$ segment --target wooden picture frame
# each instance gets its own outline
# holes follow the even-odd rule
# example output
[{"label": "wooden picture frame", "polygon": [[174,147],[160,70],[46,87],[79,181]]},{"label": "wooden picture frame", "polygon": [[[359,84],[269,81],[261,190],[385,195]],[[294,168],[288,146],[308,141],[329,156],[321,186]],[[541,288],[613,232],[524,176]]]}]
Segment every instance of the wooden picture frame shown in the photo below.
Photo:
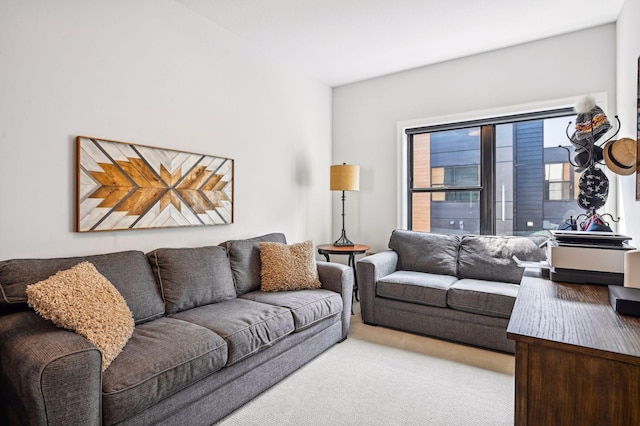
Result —
[{"label": "wooden picture frame", "polygon": [[233,193],[234,159],[172,150],[82,136],[77,136],[76,141],[77,167],[77,189],[76,232],[85,232],[220,225],[233,223]]}]

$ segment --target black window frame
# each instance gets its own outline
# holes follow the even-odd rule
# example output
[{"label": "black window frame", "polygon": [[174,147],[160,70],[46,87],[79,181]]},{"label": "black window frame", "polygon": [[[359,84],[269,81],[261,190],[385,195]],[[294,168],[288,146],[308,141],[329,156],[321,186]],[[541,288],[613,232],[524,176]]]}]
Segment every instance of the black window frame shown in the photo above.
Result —
[{"label": "black window frame", "polygon": [[[413,193],[465,192],[478,191],[480,200],[480,235],[495,235],[496,214],[495,209],[496,191],[495,187],[496,177],[496,126],[502,124],[513,124],[528,121],[576,116],[573,107],[560,108],[474,120],[417,127],[405,129],[405,133],[407,137],[407,166],[406,185],[407,221],[408,229],[412,229],[413,211]],[[476,186],[464,186],[420,188],[413,188],[414,165],[413,158],[413,136],[420,134],[451,130],[469,129],[467,128],[480,127],[480,184]]]}]

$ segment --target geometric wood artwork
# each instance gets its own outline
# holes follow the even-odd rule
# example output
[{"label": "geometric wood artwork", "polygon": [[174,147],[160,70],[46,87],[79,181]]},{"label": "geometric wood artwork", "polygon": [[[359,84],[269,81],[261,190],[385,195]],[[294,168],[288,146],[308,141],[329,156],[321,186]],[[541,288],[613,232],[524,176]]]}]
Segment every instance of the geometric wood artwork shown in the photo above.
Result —
[{"label": "geometric wood artwork", "polygon": [[225,158],[79,136],[76,141],[77,153],[77,232],[83,232],[215,225],[233,223],[233,183],[234,163],[232,159]]}]

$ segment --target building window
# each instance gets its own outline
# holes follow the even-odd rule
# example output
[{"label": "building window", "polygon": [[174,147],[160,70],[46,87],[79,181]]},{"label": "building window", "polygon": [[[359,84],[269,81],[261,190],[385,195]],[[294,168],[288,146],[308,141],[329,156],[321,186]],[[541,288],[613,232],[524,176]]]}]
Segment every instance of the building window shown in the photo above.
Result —
[{"label": "building window", "polygon": [[[438,167],[432,168],[432,187],[438,187],[445,188],[475,185],[479,182],[479,166],[475,165],[469,166],[458,166]],[[469,201],[472,197],[471,192],[442,192],[433,194],[432,201]]]},{"label": "building window", "polygon": [[545,195],[544,200],[549,201],[553,200],[558,201],[566,201],[573,200],[574,198],[571,190],[573,185],[573,173],[571,164],[567,162],[565,163],[548,163],[544,165],[545,169]]},{"label": "building window", "polygon": [[569,160],[569,152],[558,145],[573,149],[564,132],[570,120],[575,122],[575,113],[569,108],[558,110],[466,123],[407,129],[408,141],[407,197],[409,229],[431,232],[492,234],[499,235],[528,235],[555,227],[570,215],[577,216],[580,212],[575,201],[577,176]]}]

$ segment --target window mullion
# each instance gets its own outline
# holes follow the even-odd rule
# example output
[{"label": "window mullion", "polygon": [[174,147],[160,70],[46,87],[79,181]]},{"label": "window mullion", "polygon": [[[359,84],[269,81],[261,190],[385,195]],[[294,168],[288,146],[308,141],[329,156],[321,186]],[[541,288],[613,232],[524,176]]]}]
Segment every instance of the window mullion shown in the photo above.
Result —
[{"label": "window mullion", "polygon": [[481,127],[481,164],[480,171],[481,175],[480,179],[482,188],[480,198],[480,234],[491,235],[495,234],[496,213],[495,212],[496,199],[495,194],[496,170],[495,166],[496,150],[496,138],[495,125],[485,125]]},{"label": "window mullion", "polygon": [[406,229],[413,229],[413,180],[414,169],[413,160],[413,139],[414,135],[409,133],[408,138],[408,158],[407,189],[407,214],[408,218],[407,222],[408,228]]}]

